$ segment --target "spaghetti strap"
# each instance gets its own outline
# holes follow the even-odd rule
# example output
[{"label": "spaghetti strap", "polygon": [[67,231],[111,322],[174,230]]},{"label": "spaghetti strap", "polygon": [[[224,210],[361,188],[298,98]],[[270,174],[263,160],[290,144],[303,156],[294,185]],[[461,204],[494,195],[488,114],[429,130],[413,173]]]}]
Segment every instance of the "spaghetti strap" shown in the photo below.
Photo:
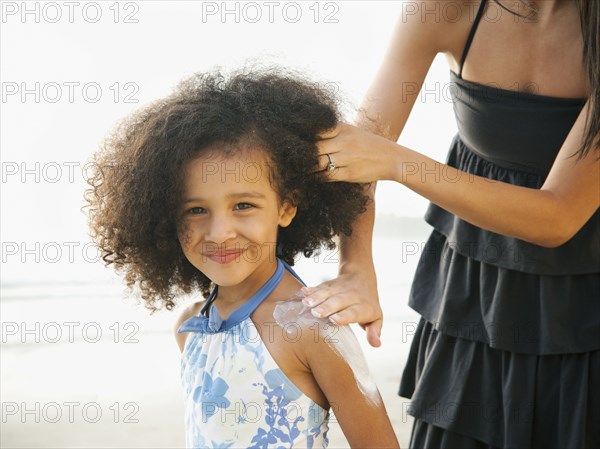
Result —
[{"label": "spaghetti strap", "polygon": [[475,18],[470,31],[467,41],[464,48],[460,63],[460,68],[458,76],[462,79],[462,74],[464,63],[473,40],[476,31],[482,16],[485,8],[486,0],[481,0],[481,2]]}]

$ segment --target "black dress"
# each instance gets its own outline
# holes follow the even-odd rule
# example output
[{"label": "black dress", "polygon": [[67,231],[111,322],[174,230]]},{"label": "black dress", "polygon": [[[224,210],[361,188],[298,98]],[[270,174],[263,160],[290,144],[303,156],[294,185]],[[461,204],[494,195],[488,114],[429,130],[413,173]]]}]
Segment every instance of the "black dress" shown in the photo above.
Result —
[{"label": "black dress", "polygon": [[[572,239],[558,248],[546,248],[477,228],[431,203],[424,219],[434,228],[425,246],[416,271],[408,304],[422,316],[413,341],[398,394],[412,400],[408,412],[415,417],[410,447],[445,448],[600,448],[600,209]],[[459,75],[452,73],[454,108],[459,132],[452,143],[446,163],[467,173],[530,188],[541,187],[563,142],[585,103],[585,99],[567,99],[505,90],[467,81],[461,77],[464,61],[485,6],[482,0],[462,57]]]}]

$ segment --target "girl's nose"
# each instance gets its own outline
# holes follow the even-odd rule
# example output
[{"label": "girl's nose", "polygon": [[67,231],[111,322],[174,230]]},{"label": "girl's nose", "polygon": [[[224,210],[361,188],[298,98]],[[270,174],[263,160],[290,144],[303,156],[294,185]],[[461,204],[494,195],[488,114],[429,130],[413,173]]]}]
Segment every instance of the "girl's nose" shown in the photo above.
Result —
[{"label": "girl's nose", "polygon": [[231,218],[225,216],[221,214],[217,215],[213,215],[212,219],[211,219],[208,231],[205,237],[207,240],[219,244],[223,243],[235,237],[236,235],[235,229]]}]

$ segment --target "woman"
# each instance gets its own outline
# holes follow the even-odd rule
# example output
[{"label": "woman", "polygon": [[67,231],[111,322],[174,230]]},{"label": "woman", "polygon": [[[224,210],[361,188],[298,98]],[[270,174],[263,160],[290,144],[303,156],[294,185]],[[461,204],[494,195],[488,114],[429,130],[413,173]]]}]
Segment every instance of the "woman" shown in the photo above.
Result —
[{"label": "woman", "polygon": [[[473,11],[473,2],[452,2],[461,9],[458,15],[430,14],[437,8],[444,12],[444,1],[411,2],[398,24],[382,66],[364,101],[357,127],[341,124],[320,142],[321,169],[327,170],[332,181],[370,182],[393,179],[432,201],[425,218],[434,227],[416,271],[408,304],[422,315],[400,386],[400,394],[411,399],[411,413],[415,418],[410,447],[600,447],[600,248],[600,37],[600,2],[596,0],[547,0],[534,2],[479,0]],[[338,278],[305,291],[316,315],[327,316],[336,323],[360,322],[366,327],[369,343],[378,347],[382,321],[371,254],[374,209],[357,221],[352,236],[342,241],[342,261]],[[418,94],[402,101],[404,83],[422,83],[436,54],[444,53],[450,65],[458,130],[445,165],[396,143]]]}]

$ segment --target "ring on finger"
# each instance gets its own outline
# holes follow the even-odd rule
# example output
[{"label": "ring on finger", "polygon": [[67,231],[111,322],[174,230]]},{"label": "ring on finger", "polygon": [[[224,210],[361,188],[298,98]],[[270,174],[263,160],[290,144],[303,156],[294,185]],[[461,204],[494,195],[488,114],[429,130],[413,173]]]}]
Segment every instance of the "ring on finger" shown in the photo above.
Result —
[{"label": "ring on finger", "polygon": [[328,159],[328,163],[326,167],[327,172],[331,172],[337,168],[336,164],[331,158],[330,154],[328,152],[326,155]]}]

